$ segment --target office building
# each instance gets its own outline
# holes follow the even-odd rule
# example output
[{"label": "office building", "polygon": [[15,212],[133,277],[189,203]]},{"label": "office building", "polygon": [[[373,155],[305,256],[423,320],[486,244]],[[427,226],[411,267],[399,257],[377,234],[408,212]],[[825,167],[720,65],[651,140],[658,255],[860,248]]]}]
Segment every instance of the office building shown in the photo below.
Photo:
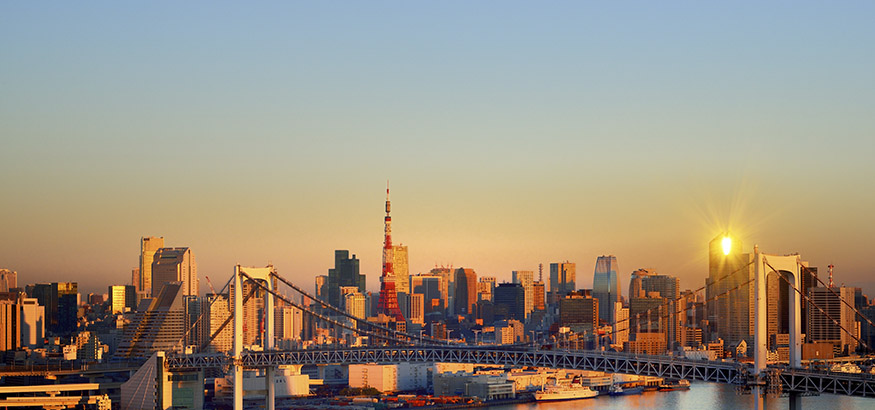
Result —
[{"label": "office building", "polygon": [[397,246],[393,246],[392,249],[393,273],[395,278],[395,284],[396,292],[398,295],[399,302],[406,297],[410,290],[409,276],[408,246],[402,245]]},{"label": "office building", "polygon": [[17,272],[7,269],[0,269],[0,292],[9,292],[13,289],[17,288]]},{"label": "office building", "polygon": [[455,315],[470,315],[474,313],[474,305],[477,300],[477,279],[476,274],[473,269],[459,268],[456,270],[455,285]]},{"label": "office building", "polygon": [[741,340],[753,341],[755,288],[753,284],[754,274],[753,254],[743,252],[742,242],[733,236],[721,234],[709,242],[709,276],[706,280],[706,297],[709,322],[711,326],[711,334],[706,339],[710,341],[723,340],[726,346],[736,346]]},{"label": "office building", "polygon": [[[266,292],[260,287],[247,280],[243,282],[241,292],[245,301],[243,304],[243,346],[258,344],[261,342],[266,317],[265,306],[265,296]],[[263,268],[249,267],[240,267],[241,273],[251,273],[250,270],[254,271],[266,269],[275,274],[275,269],[271,264]],[[229,287],[230,299],[230,306],[234,306],[235,300],[234,284],[233,281]],[[277,279],[273,277],[272,282],[273,289],[277,289]],[[253,295],[247,301],[245,297],[251,293]],[[334,289],[340,296],[339,289]],[[338,303],[338,307],[343,306]]]},{"label": "office building", "polygon": [[858,343],[856,339],[860,336],[860,328],[852,308],[854,301],[853,288],[843,286],[830,288],[824,287],[816,287],[809,289],[809,297],[812,304],[819,307],[823,312],[816,308],[809,309],[807,340],[813,342],[822,342],[833,343],[835,354],[849,354],[855,351]]},{"label": "office building", "polygon": [[618,274],[618,267],[616,257],[612,255],[602,256],[598,256],[595,267],[593,281],[593,297],[599,300],[599,317],[601,320],[608,321],[612,320],[615,302],[620,301],[619,283]]},{"label": "office building", "polygon": [[411,293],[408,298],[408,309],[409,315],[407,316],[411,323],[416,323],[423,324],[424,322],[425,307],[424,300],[424,295],[415,293]]},{"label": "office building", "polygon": [[530,316],[534,308],[534,293],[533,284],[534,280],[533,271],[512,271],[512,279],[513,283],[518,283],[523,286],[525,293],[525,312],[527,317]]},{"label": "office building", "polygon": [[78,285],[76,282],[54,282],[49,284],[36,284],[27,288],[31,291],[27,296],[38,299],[38,304],[45,307],[46,323],[46,331],[52,335],[57,336],[69,336],[77,329],[78,321],[78,304],[79,300]]},{"label": "office building", "polygon": [[550,263],[550,271],[548,295],[548,304],[555,306],[561,298],[570,292],[576,290],[576,267],[575,263],[571,263],[567,261],[562,263]]},{"label": "office building", "polygon": [[178,248],[160,248],[154,253],[151,267],[152,285],[151,293],[156,296],[160,291],[160,287],[169,282],[178,282],[182,283],[182,288],[183,296],[199,296],[199,282],[197,272],[197,265],[193,254],[190,248],[186,247],[180,247]]},{"label": "office building", "polygon": [[327,295],[328,291],[327,287],[328,283],[328,275],[317,275],[315,278],[315,294],[317,299],[324,301],[328,301]]},{"label": "office building", "polygon": [[616,304],[614,310],[614,318],[612,322],[612,344],[621,347],[629,340],[629,330],[630,326],[629,319],[629,310],[627,307],[623,307],[622,302],[615,302]]},{"label": "office building", "polygon": [[566,294],[563,298],[559,300],[559,327],[569,327],[574,333],[582,333],[587,332],[591,334],[598,328],[598,316],[600,301],[594,298],[591,290],[581,290]]},{"label": "office building", "polygon": [[546,297],[545,286],[544,282],[540,281],[534,281],[533,284],[533,311],[544,311],[546,308]]},{"label": "office building", "polygon": [[343,286],[354,286],[358,288],[359,292],[365,292],[365,275],[360,274],[360,262],[353,253],[351,258],[348,250],[335,250],[335,261],[334,268],[329,269],[327,292],[328,298],[327,303],[340,308],[342,296],[339,289]]},{"label": "office building", "polygon": [[110,311],[114,314],[123,313],[129,310],[136,310],[136,294],[135,287],[130,285],[115,285],[108,287],[108,293],[110,300]]},{"label": "office building", "polygon": [[133,322],[125,328],[116,355],[121,358],[148,358],[156,351],[173,352],[179,352],[183,349],[186,326],[186,315],[181,282],[169,282],[164,285],[156,296],[152,298],[147,309],[136,313]]},{"label": "office building", "polygon": [[492,301],[493,297],[494,289],[496,285],[496,278],[493,276],[483,276],[478,279],[478,284],[477,297],[478,301]]},{"label": "office building", "polygon": [[[278,339],[293,340],[301,340],[303,335],[303,329],[304,323],[302,310],[295,307],[282,307],[276,309],[275,334]],[[364,295],[360,294],[364,299]]]},{"label": "office building", "polygon": [[362,319],[367,319],[366,310],[366,296],[360,292],[351,292],[344,295],[344,304],[345,312],[350,315]]},{"label": "office building", "polygon": [[233,324],[230,323],[222,327],[226,320],[231,317],[230,298],[226,292],[225,294],[207,294],[207,309],[204,320],[208,320],[209,326],[209,334],[211,339],[207,347],[207,352],[220,353],[230,351],[233,347]]},{"label": "office building", "polygon": [[444,291],[446,288],[443,276],[439,275],[424,274],[410,276],[410,288],[411,294],[418,294],[423,296],[424,309],[426,314],[434,312],[438,312],[442,313],[446,308],[446,297]]},{"label": "office building", "polygon": [[509,320],[514,319],[520,321],[525,320],[524,301],[525,303],[525,292],[522,285],[514,283],[501,283],[495,288],[494,299],[494,316],[495,320]]},{"label": "office building", "polygon": [[152,273],[151,269],[155,253],[159,249],[164,247],[164,237],[141,237],[141,246],[139,272],[139,289],[142,294],[140,298],[151,297],[153,288],[152,283]]}]

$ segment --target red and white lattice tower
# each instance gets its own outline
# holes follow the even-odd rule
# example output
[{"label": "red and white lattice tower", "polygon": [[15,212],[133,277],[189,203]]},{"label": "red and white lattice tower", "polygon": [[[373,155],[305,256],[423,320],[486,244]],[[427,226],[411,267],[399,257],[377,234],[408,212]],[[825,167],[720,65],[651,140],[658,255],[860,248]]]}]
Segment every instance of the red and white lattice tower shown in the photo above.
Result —
[{"label": "red and white lattice tower", "polygon": [[377,313],[381,313],[394,318],[397,321],[402,322],[405,320],[398,305],[397,295],[395,287],[395,276],[393,267],[394,253],[391,238],[391,223],[389,193],[388,182],[387,184],[386,212],[385,221],[385,235],[382,260],[383,264],[381,279],[381,287]]}]

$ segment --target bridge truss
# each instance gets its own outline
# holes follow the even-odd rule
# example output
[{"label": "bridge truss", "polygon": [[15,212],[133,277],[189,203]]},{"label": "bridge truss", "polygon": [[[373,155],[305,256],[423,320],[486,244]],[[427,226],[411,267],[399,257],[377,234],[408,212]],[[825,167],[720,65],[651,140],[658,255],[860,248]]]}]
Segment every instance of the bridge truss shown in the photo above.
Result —
[{"label": "bridge truss", "polygon": [[[875,398],[875,375],[812,371],[774,367],[768,369],[766,377],[755,377],[748,365],[728,362],[683,359],[664,356],[636,355],[612,352],[503,349],[501,345],[494,348],[482,346],[389,346],[377,347],[322,349],[309,349],[265,352],[245,351],[239,359],[241,366],[248,368],[266,368],[284,365],[315,365],[380,363],[385,364],[410,363],[464,363],[520,367],[524,366],[596,371],[652,376],[748,386],[758,381],[767,384],[769,379],[780,380],[782,392],[809,395],[826,393]],[[181,371],[213,367],[224,367],[232,364],[231,358],[223,354],[206,355],[169,355],[164,364],[170,371]]]}]

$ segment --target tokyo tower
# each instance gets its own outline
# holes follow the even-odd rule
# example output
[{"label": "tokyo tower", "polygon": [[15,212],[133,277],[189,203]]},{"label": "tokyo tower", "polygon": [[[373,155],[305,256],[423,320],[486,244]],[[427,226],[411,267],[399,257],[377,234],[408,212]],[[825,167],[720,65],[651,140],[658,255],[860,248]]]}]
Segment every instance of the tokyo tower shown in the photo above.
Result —
[{"label": "tokyo tower", "polygon": [[382,313],[393,318],[398,322],[404,322],[405,320],[399,308],[395,286],[395,276],[393,267],[394,253],[391,238],[391,223],[389,193],[389,188],[387,182],[387,195],[385,208],[386,212],[385,221],[385,235],[382,260],[383,264],[381,279],[381,287],[378,305],[377,314]]}]

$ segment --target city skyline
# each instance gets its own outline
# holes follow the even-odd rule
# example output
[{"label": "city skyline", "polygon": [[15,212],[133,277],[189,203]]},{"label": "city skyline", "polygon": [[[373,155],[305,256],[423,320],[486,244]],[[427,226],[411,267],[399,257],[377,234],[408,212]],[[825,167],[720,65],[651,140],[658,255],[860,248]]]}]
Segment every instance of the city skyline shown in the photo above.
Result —
[{"label": "city skyline", "polygon": [[82,292],[105,292],[108,285],[129,284],[141,237],[165,237],[168,245],[189,247],[197,256],[199,278],[210,277],[218,287],[236,265],[273,266],[293,281],[308,284],[332,267],[334,250],[345,249],[359,256],[368,291],[378,289],[381,259],[383,184],[392,181],[395,244],[409,246],[409,273],[415,274],[444,263],[510,282],[511,271],[536,271],[539,263],[576,262],[578,288],[588,287],[598,255],[617,255],[623,294],[631,272],[643,267],[680,278],[682,288],[698,288],[708,274],[708,241],[726,231],[769,254],[799,253],[816,268],[835,264],[836,282],[875,293],[869,242],[875,235],[872,153],[875,149],[875,68],[873,4],[861,2],[835,7],[816,3],[711,5],[690,3],[656,8],[625,4],[442,3],[438,4],[281,4],[261,6],[197,4],[1,5],[0,46],[4,51],[0,105],[0,176],[1,267],[19,272],[19,284],[77,280]]}]

